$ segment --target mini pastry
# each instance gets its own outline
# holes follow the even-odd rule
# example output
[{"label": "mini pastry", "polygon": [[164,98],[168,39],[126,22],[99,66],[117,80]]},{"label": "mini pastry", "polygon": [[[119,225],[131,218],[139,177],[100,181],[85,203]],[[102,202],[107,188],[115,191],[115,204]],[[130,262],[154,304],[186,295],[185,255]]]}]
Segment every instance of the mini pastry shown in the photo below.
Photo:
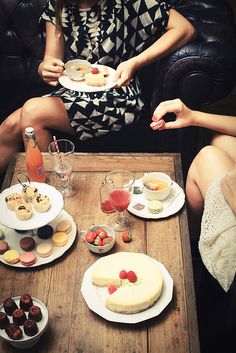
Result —
[{"label": "mini pastry", "polygon": [[20,308],[21,308],[25,311],[29,311],[29,308],[33,305],[33,301],[31,296],[28,294],[23,294],[22,296],[21,294],[20,301]]},{"label": "mini pastry", "polygon": [[36,187],[32,186],[27,186],[23,188],[22,193],[23,198],[25,201],[26,202],[32,202],[34,198],[38,195],[38,189]]},{"label": "mini pastry", "polygon": [[5,199],[7,207],[11,210],[14,210],[18,203],[22,202],[23,200],[22,201],[22,196],[20,194],[16,193],[12,193],[8,195]]},{"label": "mini pastry", "polygon": [[42,239],[46,239],[50,238],[53,234],[53,227],[49,225],[44,225],[46,226],[43,226],[39,228],[38,228],[37,232],[37,236]]},{"label": "mini pastry", "polygon": [[24,329],[24,333],[28,336],[33,336],[37,334],[38,332],[38,328],[37,324],[34,320],[28,319],[24,322],[23,329]]},{"label": "mini pastry", "polygon": [[101,73],[94,74],[92,73],[87,73],[89,74],[85,74],[84,79],[85,77],[85,83],[90,86],[99,87],[104,86],[106,84],[106,80],[103,74]]},{"label": "mini pastry", "polygon": [[8,317],[4,312],[0,312],[0,329],[5,329],[8,324],[9,326],[10,322]]},{"label": "mini pastry", "polygon": [[67,234],[71,232],[72,228],[71,222],[67,220],[63,220],[59,222],[56,226],[57,233],[58,232],[63,232],[67,233]]},{"label": "mini pastry", "polygon": [[42,313],[40,307],[36,306],[37,305],[33,305],[29,310],[29,316],[28,314],[29,319],[34,320],[37,322],[41,320],[42,318]]},{"label": "mini pastry", "polygon": [[15,207],[15,211],[16,217],[20,220],[26,220],[30,218],[31,218],[32,214],[32,206],[28,203],[20,203]]},{"label": "mini pastry", "polygon": [[53,244],[59,247],[64,246],[68,241],[68,235],[64,232],[56,232],[52,237]]},{"label": "mini pastry", "polygon": [[36,261],[36,257],[34,253],[32,252],[26,252],[20,255],[20,261],[24,266],[28,266],[28,267],[33,265]]},{"label": "mini pastry", "polygon": [[46,243],[41,243],[37,246],[36,250],[38,255],[41,257],[47,257],[51,255],[53,250],[53,247],[51,243],[48,243],[44,242]]},{"label": "mini pastry", "polygon": [[3,240],[0,240],[0,255],[4,254],[8,249],[9,251],[9,246],[7,242]]},{"label": "mini pastry", "polygon": [[36,211],[40,212],[44,212],[48,211],[51,206],[51,203],[49,197],[45,195],[40,194],[34,198],[32,202],[34,207],[35,207]]},{"label": "mini pastry", "polygon": [[104,66],[101,66],[100,65],[99,70],[104,76],[108,76],[109,74],[108,67]]},{"label": "mini pastry", "polygon": [[6,314],[10,316],[11,316],[14,310],[18,308],[16,303],[15,302],[12,298],[6,298],[3,303],[3,307],[5,311]]},{"label": "mini pastry", "polygon": [[32,251],[34,249],[35,245],[35,241],[32,237],[26,236],[28,237],[24,237],[20,240],[19,244],[22,250],[27,251],[25,252],[29,251]]},{"label": "mini pastry", "polygon": [[6,334],[12,339],[14,340],[18,340],[22,338],[23,333],[20,327],[14,323],[10,323],[5,329]]},{"label": "mini pastry", "polygon": [[151,213],[160,213],[163,209],[163,205],[161,201],[155,200],[150,200],[152,201],[148,201],[148,211]]},{"label": "mini pastry", "polygon": [[12,250],[7,250],[3,255],[4,260],[9,263],[11,264],[15,264],[15,263],[19,262],[19,253],[14,249],[10,249]]},{"label": "mini pastry", "polygon": [[19,308],[14,310],[12,315],[13,319],[13,321],[16,325],[20,326],[24,324],[25,320],[27,319],[24,311],[22,310],[24,309]]}]

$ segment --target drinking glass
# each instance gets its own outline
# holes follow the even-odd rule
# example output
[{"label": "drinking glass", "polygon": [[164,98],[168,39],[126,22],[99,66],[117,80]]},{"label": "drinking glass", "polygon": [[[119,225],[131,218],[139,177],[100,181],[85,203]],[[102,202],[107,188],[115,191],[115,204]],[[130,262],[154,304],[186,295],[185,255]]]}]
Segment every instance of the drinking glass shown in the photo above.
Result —
[{"label": "drinking glass", "polygon": [[109,219],[108,224],[110,227],[116,231],[123,231],[128,230],[130,226],[130,222],[128,217],[124,213],[130,203],[133,193],[135,177],[131,172],[124,170],[113,170],[106,175],[105,178],[109,192],[109,199],[111,204],[116,211],[115,215]]},{"label": "drinking glass", "polygon": [[57,140],[54,137],[54,141],[49,145],[48,150],[50,155],[53,168],[56,174],[61,180],[61,185],[58,189],[62,194],[64,198],[73,196],[77,191],[76,185],[70,183],[70,176],[72,171],[75,146],[70,140],[65,139],[61,139]]}]

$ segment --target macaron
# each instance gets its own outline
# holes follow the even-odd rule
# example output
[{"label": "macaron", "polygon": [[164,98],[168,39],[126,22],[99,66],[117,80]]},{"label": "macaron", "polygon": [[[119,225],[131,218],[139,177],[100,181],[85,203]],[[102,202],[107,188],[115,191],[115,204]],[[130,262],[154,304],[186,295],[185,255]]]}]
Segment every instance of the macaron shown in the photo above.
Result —
[{"label": "macaron", "polygon": [[56,232],[52,237],[53,244],[56,246],[60,247],[65,245],[68,241],[68,237],[67,233],[63,232]]},{"label": "macaron", "polygon": [[72,228],[71,222],[67,220],[63,220],[59,222],[56,226],[57,233],[58,232],[63,232],[67,233],[67,234],[71,232]]},{"label": "macaron", "polygon": [[14,249],[12,249],[7,251],[3,254],[3,256],[4,260],[9,263],[11,264],[15,264],[15,263],[19,262],[20,258],[19,252]]},{"label": "macaron", "polygon": [[28,237],[23,237],[20,241],[19,243],[22,250],[27,251],[25,252],[32,251],[34,249],[35,245],[35,241],[32,237],[26,236]]},{"label": "macaron", "polygon": [[151,213],[156,213],[154,214],[160,213],[163,209],[163,203],[161,201],[157,200],[151,200],[149,201],[148,202],[148,211]]},{"label": "macaron", "polygon": [[34,253],[32,252],[26,252],[20,255],[20,262],[25,266],[32,266],[36,261],[36,257]]},{"label": "macaron", "polygon": [[53,234],[53,230],[54,231],[52,226],[50,225],[47,225],[43,226],[39,228],[38,228],[37,232],[37,236],[42,239],[46,239],[50,238]]},{"label": "macaron", "polygon": [[51,243],[49,243],[43,242],[38,245],[36,249],[37,253],[40,257],[47,257],[51,255],[53,250],[53,247]]},{"label": "macaron", "polygon": [[0,240],[0,255],[4,254],[8,249],[9,251],[9,246],[7,242],[3,240]]}]

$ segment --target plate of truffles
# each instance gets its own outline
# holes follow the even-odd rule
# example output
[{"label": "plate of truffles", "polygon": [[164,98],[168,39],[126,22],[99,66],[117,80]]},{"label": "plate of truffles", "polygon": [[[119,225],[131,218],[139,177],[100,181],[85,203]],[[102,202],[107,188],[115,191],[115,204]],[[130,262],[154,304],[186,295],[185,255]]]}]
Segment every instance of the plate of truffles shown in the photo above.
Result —
[{"label": "plate of truffles", "polygon": [[54,187],[44,183],[39,183],[33,182],[28,185],[22,186],[22,184],[16,184],[4,190],[0,195],[0,223],[7,227],[19,230],[35,229],[39,227],[47,224],[58,216],[63,207],[63,198],[60,192]]}]

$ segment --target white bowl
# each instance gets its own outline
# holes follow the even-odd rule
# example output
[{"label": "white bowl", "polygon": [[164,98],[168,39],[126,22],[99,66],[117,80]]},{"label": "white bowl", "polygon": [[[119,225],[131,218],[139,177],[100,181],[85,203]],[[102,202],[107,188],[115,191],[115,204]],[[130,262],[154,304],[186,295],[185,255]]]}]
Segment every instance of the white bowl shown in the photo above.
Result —
[{"label": "white bowl", "polygon": [[65,74],[72,80],[76,81],[80,81],[84,79],[84,76],[85,74],[90,72],[91,70],[91,65],[87,60],[75,59],[73,60],[69,60],[65,65]]},{"label": "white bowl", "polygon": [[109,243],[107,244],[102,246],[94,245],[91,243],[87,242],[85,237],[84,235],[84,240],[86,244],[89,249],[90,250],[95,253],[102,254],[107,252],[111,250],[115,243],[115,233],[113,229],[106,225],[102,225],[95,225],[89,228],[87,232],[86,233],[90,231],[95,231],[99,228],[103,228],[107,233],[109,237],[110,236],[114,239]]},{"label": "white bowl", "polygon": [[[143,188],[143,192],[145,196],[148,200],[164,200],[170,194],[171,188],[171,178],[166,174],[162,172],[151,172],[145,174],[142,179]],[[166,187],[162,189],[154,190],[150,188],[147,187],[149,182],[150,186],[151,185],[155,184],[157,182],[158,184],[158,181],[162,181],[166,183]]]},{"label": "white bowl", "polygon": [[[24,349],[29,348],[35,345],[39,340],[41,336],[45,331],[48,325],[48,311],[45,305],[39,300],[33,297],[32,296],[33,304],[39,306],[42,312],[42,319],[38,322],[37,323],[38,328],[38,332],[36,335],[32,336],[28,336],[24,333],[23,326],[20,326],[23,332],[23,337],[19,340],[14,340],[9,337],[6,333],[4,329],[0,329],[0,339],[9,343],[16,348],[20,349]],[[12,297],[13,301],[14,300],[18,307],[20,307],[19,304],[20,300],[20,296]],[[3,302],[0,306],[0,311],[1,311],[5,312],[3,306]],[[12,317],[13,316],[8,316],[10,323],[13,322]],[[26,311],[26,315],[28,319],[28,314]]]}]

